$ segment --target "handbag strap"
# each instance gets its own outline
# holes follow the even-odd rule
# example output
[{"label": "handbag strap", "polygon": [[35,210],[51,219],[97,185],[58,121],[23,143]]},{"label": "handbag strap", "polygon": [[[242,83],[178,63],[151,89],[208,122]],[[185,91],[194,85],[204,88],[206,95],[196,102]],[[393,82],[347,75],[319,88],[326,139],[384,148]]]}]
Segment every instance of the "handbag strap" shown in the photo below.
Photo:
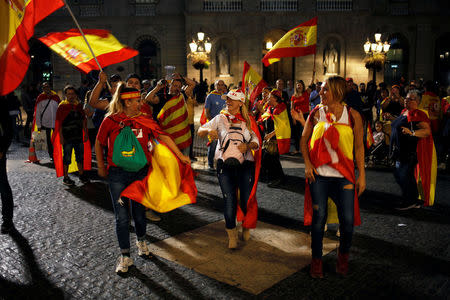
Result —
[{"label": "handbag strap", "polygon": [[45,112],[49,105],[50,101],[52,101],[51,97],[49,100],[48,98],[48,101],[45,107],[40,116],[41,124],[41,128],[42,126],[42,122],[43,116]]}]

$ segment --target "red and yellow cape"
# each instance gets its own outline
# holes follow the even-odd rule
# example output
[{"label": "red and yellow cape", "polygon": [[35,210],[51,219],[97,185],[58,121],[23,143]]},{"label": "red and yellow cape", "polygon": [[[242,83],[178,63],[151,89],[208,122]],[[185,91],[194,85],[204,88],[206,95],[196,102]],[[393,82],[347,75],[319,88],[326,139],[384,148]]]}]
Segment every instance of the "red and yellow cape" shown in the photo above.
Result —
[{"label": "red and yellow cape", "polygon": [[[418,188],[421,198],[424,202],[424,206],[430,206],[434,205],[437,170],[437,158],[432,135],[425,138],[419,138],[417,148],[417,155],[418,163],[415,170],[415,175],[418,186]],[[408,122],[426,122],[430,124],[430,120],[425,112],[419,109],[408,111],[407,118]]]},{"label": "red and yellow cape", "polygon": [[291,131],[286,105],[283,103],[278,103],[272,112],[271,110],[271,106],[268,106],[265,112],[261,116],[261,120],[265,120],[270,117],[273,120],[278,147],[279,154],[281,155],[289,152],[290,146]]},{"label": "red and yellow cape", "polygon": [[[353,154],[354,150],[353,143],[354,142],[353,127],[351,116],[351,109],[348,109],[348,113],[350,124],[345,124],[334,122],[329,118],[325,121],[318,122],[314,127],[312,135],[309,141],[309,152],[311,162],[316,169],[320,166],[327,165],[335,169],[354,185],[356,184],[355,169],[353,158]],[[311,225],[313,212],[312,200],[308,182],[306,180],[305,189],[304,214],[304,225]],[[354,207],[354,225],[357,226],[361,224],[358,198],[356,189],[355,188]],[[330,155],[327,149],[325,141],[329,143],[332,149],[337,153],[338,159],[338,163],[333,163]],[[314,115],[319,109],[323,108],[323,105],[319,105],[311,112],[310,116]],[[310,121],[314,119],[310,117]]]},{"label": "red and yellow cape", "polygon": [[[57,177],[63,176],[63,151],[61,143],[60,129],[64,120],[67,116],[72,110],[77,110],[84,116],[83,106],[78,101],[74,104],[73,104],[64,99],[59,105],[57,110],[55,124],[55,128],[52,135],[53,152],[53,156]],[[92,155],[91,150],[91,146],[88,138],[84,137],[87,133],[83,129],[83,139],[87,141],[83,143],[84,148],[83,167],[84,170],[90,170],[91,168]],[[78,168],[74,154],[72,154],[72,161],[69,167],[69,172],[73,172],[78,171]]]},{"label": "red and yellow cape", "polygon": [[[180,161],[170,148],[159,140],[154,139],[152,156],[149,171],[146,177],[142,180],[134,182],[130,185],[120,195],[129,198],[149,208],[158,212],[167,212],[187,204],[196,203],[197,190],[194,179],[194,173],[190,165],[185,164]],[[133,121],[152,130],[158,126],[155,121],[144,115],[133,118]]]}]

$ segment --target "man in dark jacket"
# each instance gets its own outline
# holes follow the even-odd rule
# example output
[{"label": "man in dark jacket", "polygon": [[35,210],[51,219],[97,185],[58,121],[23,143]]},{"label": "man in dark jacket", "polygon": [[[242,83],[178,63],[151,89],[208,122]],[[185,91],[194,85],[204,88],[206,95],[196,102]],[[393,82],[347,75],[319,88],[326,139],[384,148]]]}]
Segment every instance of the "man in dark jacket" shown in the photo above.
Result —
[{"label": "man in dark jacket", "polygon": [[1,233],[5,234],[10,232],[14,229],[13,220],[13,202],[12,191],[8,181],[6,167],[6,154],[13,138],[13,131],[12,124],[8,110],[8,104],[5,96],[0,96],[0,191],[2,203],[2,214],[3,222],[1,226]]}]

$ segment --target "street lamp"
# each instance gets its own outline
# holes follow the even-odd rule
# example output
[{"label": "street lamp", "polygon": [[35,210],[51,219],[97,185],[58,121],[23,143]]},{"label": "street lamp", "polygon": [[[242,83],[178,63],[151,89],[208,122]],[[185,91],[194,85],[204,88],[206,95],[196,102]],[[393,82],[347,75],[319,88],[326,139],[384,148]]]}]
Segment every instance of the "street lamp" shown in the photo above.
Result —
[{"label": "street lamp", "polygon": [[203,69],[208,68],[209,64],[208,57],[210,53],[212,48],[212,44],[210,42],[208,37],[202,32],[197,32],[197,38],[194,38],[189,44],[190,52],[187,57],[190,58],[192,62],[192,65],[195,69],[200,70],[200,83],[203,82]]},{"label": "street lamp", "polygon": [[390,48],[390,44],[386,40],[383,44],[381,41],[381,33],[375,33],[375,42],[371,42],[368,37],[363,46],[366,56],[364,60],[366,69],[373,69],[373,81],[376,85],[376,72],[381,70],[384,64],[386,59],[386,55]]}]

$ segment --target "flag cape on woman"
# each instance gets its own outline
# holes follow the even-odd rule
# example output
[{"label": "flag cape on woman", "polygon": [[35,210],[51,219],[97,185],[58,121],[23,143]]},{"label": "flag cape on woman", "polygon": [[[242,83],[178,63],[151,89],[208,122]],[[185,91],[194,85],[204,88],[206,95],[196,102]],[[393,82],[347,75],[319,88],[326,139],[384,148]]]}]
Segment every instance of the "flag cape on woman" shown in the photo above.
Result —
[{"label": "flag cape on woman", "polygon": [[[355,169],[353,159],[353,127],[351,115],[351,110],[349,107],[348,113],[350,124],[343,124],[331,121],[331,118],[327,118],[327,122],[322,121],[317,123],[314,127],[313,133],[308,143],[311,162],[316,169],[320,166],[327,165],[335,169],[354,185],[356,184]],[[312,201],[311,195],[308,182],[306,180],[305,189],[304,214],[304,225],[311,225],[313,212]],[[354,208],[354,225],[357,226],[361,224],[359,205],[356,188],[355,187]],[[332,163],[332,159],[327,149],[327,142],[337,154],[338,158],[338,163]],[[324,105],[318,105],[310,114],[309,122],[312,122],[312,116]]]},{"label": "flag cape on woman", "polygon": [[[76,104],[71,104],[69,101],[65,100],[59,104],[58,109],[56,114],[55,127],[52,136],[53,152],[53,156],[56,173],[58,178],[59,177],[63,176],[63,150],[61,142],[60,129],[64,120],[67,116],[72,110],[79,110],[84,115],[83,109],[78,100]],[[84,171],[91,170],[91,164],[92,158],[91,147],[89,139],[84,136],[88,133],[83,130],[83,140],[87,140],[83,144],[84,149],[83,154],[83,167]],[[68,171],[69,173],[73,172],[78,171],[78,168],[74,151],[72,153],[71,163]]]},{"label": "flag cape on woman", "polygon": [[[254,182],[249,198],[247,202],[247,212],[245,215],[238,204],[237,206],[237,213],[236,217],[238,222],[242,222],[242,226],[245,228],[256,228],[258,208],[256,195],[261,165],[262,151],[261,152],[262,139],[258,129],[258,126],[253,116],[249,116],[251,124],[251,129],[256,135],[258,139],[260,147],[255,151],[252,150],[252,154],[254,158],[255,162],[255,167]],[[229,114],[225,109],[220,113],[229,116]]]},{"label": "flag cape on woman", "polygon": [[[187,204],[196,203],[197,190],[194,179],[194,172],[190,166],[181,162],[168,146],[157,140],[153,140],[153,148],[152,157],[148,174],[143,180],[135,181],[124,190],[121,195],[131,199],[151,209],[162,213],[167,212]],[[152,128],[155,126],[155,121],[144,116],[134,117],[133,120],[145,127]]]},{"label": "flag cape on woman", "polygon": [[[432,135],[427,136],[429,137],[418,139],[417,150],[417,155],[418,163],[415,170],[415,177],[418,185],[418,189],[421,197],[424,202],[424,206],[430,206],[434,205],[437,171],[437,157]],[[424,122],[431,123],[427,115],[427,113],[419,109],[413,111],[409,111],[407,116],[408,122]]]},{"label": "flag cape on woman", "polygon": [[279,103],[275,108],[271,114],[270,107],[269,105],[266,111],[261,117],[262,120],[265,120],[270,117],[274,121],[274,125],[275,131],[278,147],[279,154],[281,155],[289,152],[290,148],[291,129],[287,112],[286,105],[283,103]]}]

